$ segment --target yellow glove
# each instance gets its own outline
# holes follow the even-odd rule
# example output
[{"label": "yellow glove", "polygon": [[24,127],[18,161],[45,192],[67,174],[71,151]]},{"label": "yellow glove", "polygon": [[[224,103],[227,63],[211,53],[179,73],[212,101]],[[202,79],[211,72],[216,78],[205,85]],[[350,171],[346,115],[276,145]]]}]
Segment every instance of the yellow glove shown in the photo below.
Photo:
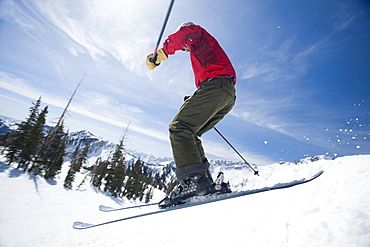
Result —
[{"label": "yellow glove", "polygon": [[153,70],[158,66],[159,66],[161,62],[169,58],[167,56],[165,53],[162,48],[158,50],[157,49],[156,56],[154,58],[152,53],[147,56],[146,61],[146,65],[148,69]]}]

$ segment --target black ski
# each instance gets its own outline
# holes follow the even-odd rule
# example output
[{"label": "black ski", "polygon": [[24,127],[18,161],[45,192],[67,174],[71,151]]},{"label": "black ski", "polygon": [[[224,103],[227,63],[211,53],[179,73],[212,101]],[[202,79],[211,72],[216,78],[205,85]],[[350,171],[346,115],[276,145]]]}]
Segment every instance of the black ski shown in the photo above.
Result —
[{"label": "black ski", "polygon": [[[206,196],[204,197],[193,198],[190,203],[173,206],[162,209],[157,209],[153,211],[147,213],[139,214],[110,221],[94,224],[82,222],[74,222],[73,227],[75,229],[86,229],[90,228],[109,224],[122,221],[138,218],[151,215],[182,209],[220,201],[239,197],[258,193],[268,191],[287,188],[306,183],[311,181],[315,179],[321,175],[325,171],[320,171],[308,179],[304,178],[300,180],[296,180],[291,182],[277,184],[271,187],[267,187],[258,189],[236,192],[226,194]],[[114,211],[126,209],[135,208],[141,207],[146,205],[140,205],[136,206],[116,209],[112,208],[107,211]],[[146,204],[149,206],[153,206],[155,204]]]}]

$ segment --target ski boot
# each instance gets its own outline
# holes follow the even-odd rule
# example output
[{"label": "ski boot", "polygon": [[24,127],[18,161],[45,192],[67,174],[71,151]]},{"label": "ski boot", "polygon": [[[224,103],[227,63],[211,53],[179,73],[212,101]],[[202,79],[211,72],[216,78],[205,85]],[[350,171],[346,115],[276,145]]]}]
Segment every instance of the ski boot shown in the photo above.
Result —
[{"label": "ski boot", "polygon": [[202,175],[192,176],[183,180],[181,180],[179,185],[166,197],[161,201],[158,204],[160,208],[166,208],[166,207],[179,205],[187,203],[191,198],[201,196],[205,196],[215,194],[222,194],[231,192],[229,184],[224,182],[224,176],[222,172],[220,172],[217,177],[217,179],[213,182],[212,178],[209,173]]}]

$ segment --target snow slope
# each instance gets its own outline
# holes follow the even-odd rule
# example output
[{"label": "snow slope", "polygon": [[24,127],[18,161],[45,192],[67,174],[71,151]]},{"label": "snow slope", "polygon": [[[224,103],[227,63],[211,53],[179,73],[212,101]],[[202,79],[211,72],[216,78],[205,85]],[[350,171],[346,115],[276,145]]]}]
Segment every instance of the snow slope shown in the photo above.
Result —
[{"label": "snow slope", "polygon": [[[85,230],[76,230],[71,227],[75,220],[93,223],[116,219],[137,212],[144,212],[150,209],[144,208],[126,212],[122,211],[106,213],[97,210],[100,204],[116,207],[120,205],[131,205],[132,202],[114,199],[90,188],[83,192],[77,191],[67,191],[63,189],[62,182],[49,183],[42,178],[30,176],[0,162],[0,247],[17,246],[128,246],[172,246],[245,246],[264,247],[335,246],[340,247],[347,246],[370,247],[370,188],[368,180],[370,179],[370,155],[339,157],[334,160],[304,161],[297,164],[292,163],[276,164],[260,167],[260,177],[252,175],[244,170],[226,170],[225,174],[238,190],[259,188],[310,176],[320,170],[326,171],[317,179],[309,183],[286,189],[260,193],[243,197],[117,223]],[[163,195],[157,194],[155,199],[160,199]]]}]

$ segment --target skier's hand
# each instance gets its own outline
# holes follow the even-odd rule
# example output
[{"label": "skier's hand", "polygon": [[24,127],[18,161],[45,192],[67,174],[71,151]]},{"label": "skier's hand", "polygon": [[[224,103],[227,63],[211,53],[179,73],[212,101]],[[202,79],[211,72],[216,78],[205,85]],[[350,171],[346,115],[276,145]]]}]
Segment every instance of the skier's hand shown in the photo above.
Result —
[{"label": "skier's hand", "polygon": [[161,62],[167,59],[168,59],[168,57],[163,50],[164,49],[159,49],[158,51],[157,49],[156,55],[154,58],[152,53],[147,56],[146,61],[146,65],[148,69],[153,70],[158,66],[159,66]]}]

